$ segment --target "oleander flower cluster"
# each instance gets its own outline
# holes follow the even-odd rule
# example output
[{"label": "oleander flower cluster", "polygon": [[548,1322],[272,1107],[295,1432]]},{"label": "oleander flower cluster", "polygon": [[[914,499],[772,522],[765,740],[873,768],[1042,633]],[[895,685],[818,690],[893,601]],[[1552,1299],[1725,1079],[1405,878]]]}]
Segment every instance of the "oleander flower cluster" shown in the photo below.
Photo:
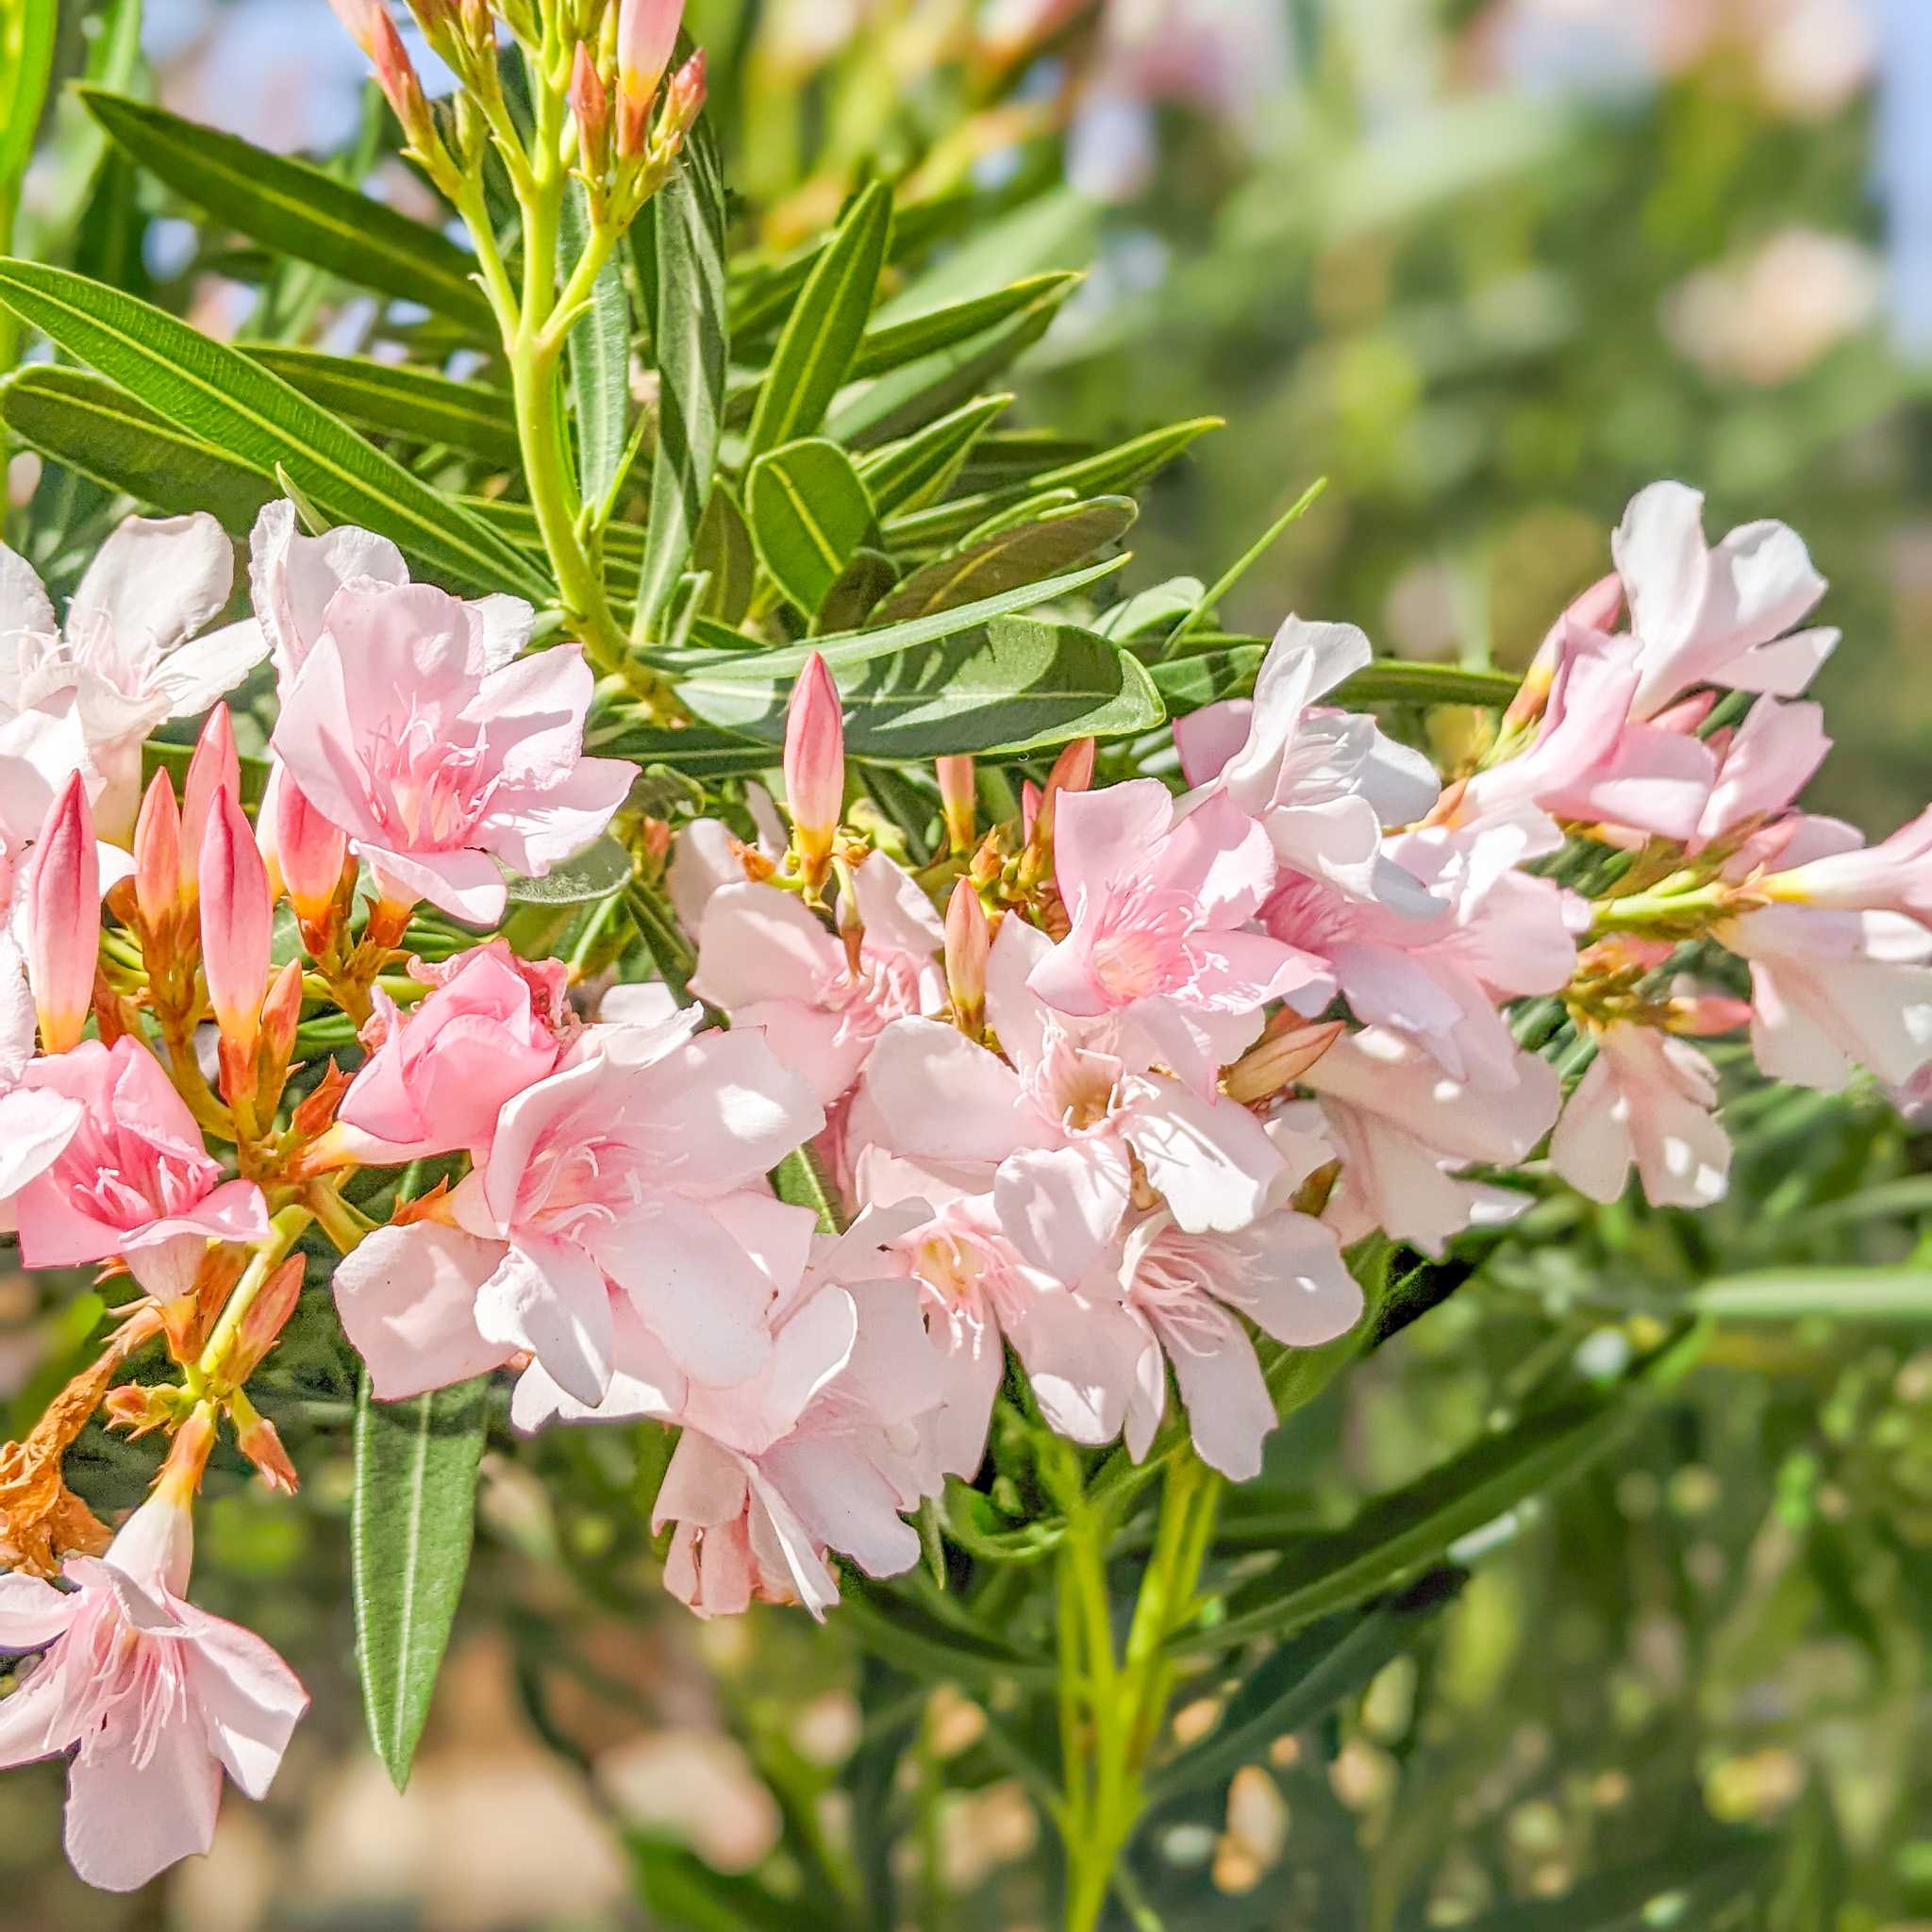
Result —
[{"label": "oleander flower cluster", "polygon": [[[0,1646],[15,1659],[0,1709],[0,1760],[71,1755],[68,1849],[84,1878],[122,1889],[209,1844],[223,1779],[263,1792],[307,1699],[268,1646],[190,1601],[193,1498],[223,1431],[275,1490],[301,1476],[249,1386],[304,1298],[307,1250],[378,1403],[494,1376],[514,1432],[645,1421],[675,1433],[655,1509],[669,1590],[707,1617],[771,1601],[827,1613],[846,1574],[892,1576],[921,1560],[921,1508],[979,1473],[1000,1403],[1070,1441],[1141,1457],[1177,1439],[1234,1482],[1256,1476],[1276,1414],[1274,1366],[1357,1330],[1370,1256],[1498,1230],[1553,1187],[1694,1208],[1725,1188],[1724,1076],[1920,1091],[1932,1053],[1932,813],[1876,843],[1796,804],[1829,746],[1808,683],[1838,640],[1808,621],[1825,588],[1791,530],[1760,523],[1707,542],[1696,492],[1666,482],[1637,497],[1611,542],[1614,570],[1558,616],[1512,704],[1447,773],[1345,699],[1372,647],[1352,625],[1289,618],[1244,696],[1179,717],[1171,752],[1076,741],[1015,802],[964,756],[939,760],[926,856],[856,806],[839,687],[815,653],[794,682],[775,791],[746,781],[673,828],[632,765],[586,752],[594,679],[573,642],[533,644],[529,607],[417,584],[386,541],[346,526],[310,537],[286,502],[264,511],[249,550],[250,618],[225,626],[231,548],[208,517],[128,523],[102,550],[61,621],[25,561],[0,551],[0,1195],[26,1268],[99,1267],[114,1285],[114,1327],[98,1358],[0,1458]],[[614,841],[685,952],[558,959],[510,920],[509,879],[541,879],[596,840]],[[116,1532],[64,1483],[62,1455],[93,1416],[167,1443],[152,1497]],[[256,673],[277,691],[261,763],[242,760],[224,694]],[[161,723],[207,713],[185,770],[147,746]],[[347,1022],[326,1064],[302,1046],[331,1015]]]}]

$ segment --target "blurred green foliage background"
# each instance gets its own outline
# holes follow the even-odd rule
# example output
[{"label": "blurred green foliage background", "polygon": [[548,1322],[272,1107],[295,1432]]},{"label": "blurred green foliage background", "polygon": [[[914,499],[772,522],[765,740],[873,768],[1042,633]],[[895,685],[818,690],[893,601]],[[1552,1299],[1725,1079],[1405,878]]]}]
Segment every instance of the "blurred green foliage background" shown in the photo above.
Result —
[{"label": "blurred green foliage background", "polygon": [[[1027,367],[1018,417],[1103,438],[1208,412],[1227,422],[1158,485],[1137,538],[1136,581],[1217,573],[1318,475],[1328,491],[1238,592],[1235,626],[1268,631],[1288,609],[1360,622],[1384,650],[1519,667],[1563,600],[1607,567],[1607,533],[1637,487],[1670,475],[1710,492],[1712,526],[1780,517],[1809,541],[1846,641],[1820,684],[1839,746],[1818,789],[1824,805],[1885,832],[1932,791],[1932,481],[1924,365],[1914,358],[1911,126],[1932,105],[1915,86],[1914,0],[1174,0],[1170,33],[1236,33],[1234,68],[1142,110],[1042,72],[1033,97],[1074,108],[1074,178],[1059,213],[1094,248],[1091,281]],[[1730,1202],[1700,1220],[1551,1199],[1461,1289],[1276,1437],[1266,1481],[1238,1502],[1257,1539],[1331,1520],[1431,1465],[1580,1363],[1607,1374],[1662,1320],[1706,1295],[1717,1331],[1703,1364],[1635,1437],[1534,1521],[1505,1523],[1423,1647],[1330,1721],[1158,1820],[1143,1877],[1151,1906],[1175,1931],[1765,1925],[1772,1932],[1924,1932],[1932,1907],[1932,1146],[1872,1094],[1781,1097],[1732,1114],[1741,1151]],[[479,1562],[414,1788],[397,1800],[362,1745],[349,1656],[340,1364],[325,1351],[297,1365],[313,1405],[285,1431],[309,1479],[298,1512],[220,1475],[200,1574],[210,1607],[243,1616],[294,1660],[318,1697],[268,1807],[228,1807],[216,1857],[125,1903],[80,1891],[52,1855],[60,1781],[50,1768],[0,1782],[0,1927],[587,1932],[642,1924],[625,1843],[681,1837],[724,1869],[756,1864],[790,1812],[860,1805],[857,1647],[777,1611],[706,1629],[651,1588],[624,1437],[553,1434],[525,1467],[491,1457]],[[797,8],[692,0],[692,27],[720,52],[718,113],[777,224],[799,183],[835,202],[854,135],[923,111],[917,75],[877,72],[878,36],[798,55]],[[358,62],[319,0],[150,7],[148,45],[163,100],[265,141],[327,143],[329,86],[353,125]],[[921,1702],[897,1774],[918,1817],[930,1932],[1044,1925],[1048,1907],[1024,1875],[1033,1826],[967,1702]],[[0,1357],[18,1431],[86,1326],[17,1278],[0,1283]],[[1763,1867],[1748,1918],[1714,1918],[1699,1886],[1740,1857]],[[167,275],[172,210],[138,198],[116,209],[155,275]],[[78,1482],[104,1505],[139,1478],[93,1437]],[[1774,1269],[1748,1293],[1707,1284]]]}]

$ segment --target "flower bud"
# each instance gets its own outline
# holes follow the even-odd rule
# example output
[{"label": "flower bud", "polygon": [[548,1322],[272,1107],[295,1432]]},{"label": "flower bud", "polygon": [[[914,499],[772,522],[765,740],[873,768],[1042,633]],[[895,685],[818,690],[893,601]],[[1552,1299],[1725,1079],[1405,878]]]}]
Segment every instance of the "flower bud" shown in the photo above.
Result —
[{"label": "flower bud", "polygon": [[980,895],[968,878],[957,881],[948,906],[944,932],[944,958],[955,1020],[959,1028],[976,1037],[982,1029],[991,937],[989,924]]},{"label": "flower bud", "polygon": [[976,793],[974,759],[967,756],[939,758],[936,767],[950,853],[957,856],[965,853],[973,844],[976,830]]},{"label": "flower bud", "polygon": [[627,158],[641,151],[648,108],[675,52],[685,0],[621,0],[617,25],[619,153]]},{"label": "flower bud", "polygon": [[247,1382],[274,1346],[294,1312],[304,1287],[306,1265],[303,1257],[291,1256],[276,1268],[249,1305],[219,1372],[226,1382],[237,1389]]},{"label": "flower bud", "polygon": [[423,148],[434,142],[434,131],[427,105],[410,58],[387,9],[378,6],[372,12],[373,44],[369,50],[376,78],[410,144]]},{"label": "flower bud", "polygon": [[136,825],[134,847],[136,901],[142,924],[150,941],[171,924],[180,905],[184,889],[182,877],[182,818],[170,775],[159,770],[150,783]]},{"label": "flower bud", "polygon": [[45,1052],[65,1053],[80,1041],[92,1006],[99,947],[101,906],[99,856],[92,817],[81,775],[74,774],[51,808],[35,850],[27,888],[27,966]]},{"label": "flower bud", "polygon": [[342,24],[365,54],[373,58],[375,33],[375,17],[383,12],[382,0],[329,0],[329,4]]},{"label": "flower bud", "polygon": [[783,760],[788,804],[793,825],[793,850],[801,875],[814,887],[824,880],[843,800],[844,768],[842,714],[838,691],[821,655],[814,651],[802,671],[791,694]]},{"label": "flower bud", "polygon": [[209,998],[225,1046],[240,1062],[252,1062],[270,963],[273,916],[265,868],[250,826],[232,791],[223,790],[210,811],[201,850],[201,926],[204,965]]},{"label": "flower bud", "polygon": [[673,76],[668,87],[658,137],[672,152],[681,147],[702,111],[708,93],[708,60],[704,48],[696,49]]},{"label": "flower bud", "polygon": [[125,1429],[133,1440],[173,1424],[178,1415],[175,1389],[171,1385],[124,1384],[109,1391],[101,1406],[108,1427]]},{"label": "flower bud", "polygon": [[1265,1037],[1228,1071],[1224,1084],[1230,1098],[1244,1105],[1270,1098],[1302,1077],[1323,1057],[1346,1027],[1341,1021],[1303,1024],[1288,1014],[1288,1024]]},{"label": "flower bud", "polygon": [[1043,795],[1040,787],[1029,778],[1022,782],[1022,810],[1021,826],[1023,839],[1030,841],[1039,818]]},{"label": "flower bud", "polygon": [[588,43],[580,41],[576,46],[570,88],[570,101],[578,130],[582,158],[587,173],[599,176],[608,164],[609,131],[609,96]]},{"label": "flower bud", "polygon": [[247,1421],[238,1424],[237,1447],[256,1469],[270,1489],[283,1494],[293,1495],[299,1488],[298,1474],[273,1424],[258,1412],[251,1411]]},{"label": "flower bud", "polygon": [[258,1072],[258,1091],[265,1107],[273,1108],[278,1101],[293,1056],[304,999],[304,973],[299,959],[288,960],[276,976],[261,1008],[260,1021],[261,1027]]},{"label": "flower bud", "polygon": [[182,904],[192,904],[199,889],[195,868],[216,796],[225,788],[236,799],[241,795],[240,764],[228,708],[225,703],[214,706],[204,725],[189,765],[183,788],[179,849],[184,858],[180,885]]},{"label": "flower bud", "polygon": [[262,801],[263,846],[272,853],[281,887],[300,920],[312,926],[326,922],[334,904],[348,854],[348,838],[311,804],[284,767],[277,764],[269,782],[271,794]]}]

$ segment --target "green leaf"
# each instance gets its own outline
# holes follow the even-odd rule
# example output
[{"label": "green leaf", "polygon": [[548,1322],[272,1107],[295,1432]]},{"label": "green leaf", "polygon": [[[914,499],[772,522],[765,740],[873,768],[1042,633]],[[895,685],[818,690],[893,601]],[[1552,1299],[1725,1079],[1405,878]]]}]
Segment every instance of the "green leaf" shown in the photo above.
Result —
[{"label": "green leaf", "polygon": [[1465,1932],[1710,1932],[1721,1924],[1741,1928],[1750,1922],[1718,1916],[1751,1898],[1770,1860],[1771,1841],[1736,1834],[1692,1843],[1668,1856],[1592,1878],[1558,1897],[1507,1907],[1467,1924]]},{"label": "green leaf", "polygon": [[[142,776],[143,787],[152,780],[156,771],[169,771],[178,791],[185,785],[186,774],[195,747],[151,738],[142,744]],[[267,758],[242,753],[238,758],[242,804],[251,808],[258,804],[264,792],[270,767]]]},{"label": "green leaf", "polygon": [[0,384],[0,421],[16,441],[114,491],[124,491],[144,506],[175,515],[208,510],[234,536],[246,536],[260,509],[279,493],[274,479],[185,433],[103,377],[69,365],[32,365]]},{"label": "green leaf", "polygon": [[1233,1592],[1222,1622],[1179,1640],[1183,1650],[1222,1649],[1258,1635],[1289,1631],[1401,1584],[1465,1541],[1609,1452],[1646,1413],[1653,1396],[1689,1357],[1687,1345],[1671,1345],[1647,1360],[1610,1394],[1569,1400],[1477,1442],[1414,1482],[1369,1502],[1346,1528],[1290,1544],[1273,1569]]},{"label": "green leaf", "polygon": [[752,465],[746,483],[746,508],[752,535],[764,567],[789,599],[808,616],[816,611],[874,526],[872,504],[849,458],[836,443],[810,438],[769,452]]},{"label": "green leaf", "polygon": [[1266,654],[1265,647],[1257,645],[1199,653],[1152,665],[1150,675],[1174,715],[1182,715],[1224,699],[1252,695],[1257,674]]},{"label": "green leaf", "polygon": [[729,487],[722,481],[714,485],[700,524],[691,559],[693,569],[708,574],[710,585],[703,614],[730,625],[741,622],[748,611],[757,582],[758,558],[747,523]]},{"label": "green leaf", "polygon": [[724,191],[716,143],[708,120],[700,118],[666,184],[647,205],[632,232],[633,258],[659,388],[647,541],[636,601],[648,635],[691,557],[715,475],[724,413],[728,351],[727,298],[725,286]]},{"label": "green leaf", "polygon": [[747,456],[751,459],[818,430],[834,397],[846,379],[870,316],[890,241],[892,217],[891,189],[886,182],[874,182],[857,197],[837,227],[825,251],[802,290],[774,351],[748,432]]},{"label": "green leaf", "polygon": [[325,171],[120,94],[82,88],[82,99],[117,145],[169,187],[213,216],[275,251],[313,263],[351,282],[427,307],[493,339],[496,326],[488,302],[473,279],[474,259],[441,233],[347,186]]},{"label": "green leaf", "polygon": [[818,1907],[797,1899],[778,1897],[749,1875],[719,1874],[681,1844],[635,1835],[627,1841],[639,1899],[654,1924],[667,1932],[828,1932],[838,1923]]},{"label": "green leaf", "polygon": [[1326,477],[1317,479],[1289,507],[1211,587],[1203,591],[1189,609],[1183,613],[1166,641],[1166,652],[1172,654],[1230,593],[1235,590],[1286,530],[1297,523],[1326,488]]},{"label": "green leaf", "polygon": [[912,510],[946,492],[979,440],[1014,399],[1010,392],[979,398],[944,416],[912,437],[872,455],[861,463],[860,473],[879,516]]},{"label": "green leaf", "polygon": [[586,739],[586,750],[596,755],[628,758],[647,769],[655,763],[706,783],[756,774],[771,769],[777,760],[772,746],[699,724],[675,730],[613,719],[608,722],[593,722]]},{"label": "green leaf", "polygon": [[1409,1591],[1360,1612],[1343,1612],[1316,1624],[1275,1650],[1240,1682],[1210,1736],[1182,1753],[1156,1775],[1150,1802],[1157,1804],[1182,1791],[1227,1779],[1245,1764],[1262,1761],[1275,1740],[1305,1727],[1365,1687],[1387,1663],[1405,1653],[1468,1579],[1465,1572],[1450,1569],[1432,1573]]},{"label": "green leaf", "polygon": [[848,381],[876,376],[979,335],[1033,306],[1042,296],[1064,299],[1083,278],[1077,272],[1064,272],[1027,278],[987,295],[914,315],[867,332],[848,371]]},{"label": "green leaf", "polygon": [[1720,1320],[1742,1322],[1786,1322],[1811,1318],[1867,1323],[1924,1324],[1932,1321],[1932,1269],[1899,1267],[1790,1268],[1757,1271],[1716,1278],[1696,1289],[1692,1300],[1696,1311]]},{"label": "green leaf", "polygon": [[[1151,729],[1166,715],[1144,669],[1129,654],[1075,625],[1003,616],[945,641],[891,656],[869,655],[855,661],[825,654],[844,704],[846,750],[857,757],[920,762],[949,754],[1016,756],[1086,737],[1111,737]],[[678,693],[701,719],[775,743],[782,741],[790,680],[697,677],[679,682]]]},{"label": "green leaf", "polygon": [[884,623],[906,621],[950,609],[1064,571],[1123,539],[1138,518],[1138,508],[1129,497],[1109,497],[1080,504],[991,536],[959,555],[943,558],[914,573],[877,610],[877,620]]},{"label": "green leaf", "polygon": [[1041,495],[1067,490],[1081,499],[1132,490],[1184,453],[1201,436],[1223,425],[1223,418],[1200,418],[1152,431],[1108,450],[1043,470],[1017,488],[961,498],[920,513],[896,519],[889,531],[894,541],[915,547],[956,541],[990,518]]},{"label": "green leaf", "polygon": [[864,1643],[887,1660],[923,1679],[992,1685],[1008,1679],[1048,1686],[1058,1680],[1058,1673],[1052,1659],[1025,1654],[991,1637],[975,1634],[936,1615],[894,1591],[846,1571],[839,1618]]},{"label": "green leaf", "polygon": [[351,1523],[351,1554],[358,1665],[372,1742],[399,1790],[406,1786],[467,1572],[474,1530],[475,1491],[485,1437],[490,1381],[485,1377],[391,1405],[373,1401],[365,1374],[358,1400]]},{"label": "green leaf", "polygon": [[1337,688],[1330,702],[1352,708],[1374,703],[1455,704],[1500,708],[1507,705],[1520,689],[1520,678],[1510,674],[1446,665],[1381,660],[1350,676]]},{"label": "green leaf", "polygon": [[812,624],[814,633],[841,633],[860,627],[872,618],[879,604],[899,581],[898,567],[891,558],[876,549],[862,546],[826,594]]},{"label": "green leaf", "polygon": [[774,1191],[779,1200],[791,1206],[808,1208],[817,1216],[821,1232],[835,1235],[842,1232],[844,1224],[837,1194],[822,1160],[812,1148],[805,1146],[785,1157],[770,1176]]},{"label": "green leaf", "polygon": [[[629,402],[630,314],[621,266],[614,251],[594,281],[589,310],[573,325],[567,343],[571,386],[575,413],[580,502],[593,507],[605,505],[617,480],[626,443]],[[590,222],[586,193],[580,181],[570,181],[559,225],[560,279],[565,278],[589,246]]]},{"label": "green leaf", "polygon": [[302,490],[332,515],[389,536],[427,571],[463,588],[487,591],[508,590],[541,603],[551,592],[537,567],[496,532],[355,434],[313,402],[235,350],[211,340],[165,311],[63,269],[0,258],[0,300],[75,356],[113,379],[173,423],[267,474],[282,463]]},{"label": "green leaf", "polygon": [[500,468],[520,469],[522,458],[510,395],[505,391],[477,381],[458,381],[424,370],[328,354],[309,348],[246,341],[236,344],[252,359],[331,412],[368,430],[417,443],[445,445],[482,458]]},{"label": "green leaf", "polygon": [[507,883],[509,901],[526,905],[569,906],[601,902],[624,888],[631,878],[633,869],[629,855],[615,839],[606,836],[566,862],[554,866],[541,877],[511,876]]},{"label": "green leaf", "polygon": [[0,0],[0,193],[11,194],[32,151],[53,68],[58,24],[57,0]]}]

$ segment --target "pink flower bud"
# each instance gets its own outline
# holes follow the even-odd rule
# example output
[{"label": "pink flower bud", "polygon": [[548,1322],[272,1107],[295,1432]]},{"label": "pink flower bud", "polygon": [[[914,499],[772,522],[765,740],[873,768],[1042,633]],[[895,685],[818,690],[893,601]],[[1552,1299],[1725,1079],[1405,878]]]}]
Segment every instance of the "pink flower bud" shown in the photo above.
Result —
[{"label": "pink flower bud", "polygon": [[950,853],[959,855],[973,846],[976,829],[976,793],[974,760],[971,757],[955,756],[939,758],[936,767]]},{"label": "pink flower bud", "polygon": [[1084,791],[1091,789],[1095,766],[1096,742],[1091,737],[1074,741],[1063,748],[1050,773],[1045,794],[1049,801],[1062,791]]},{"label": "pink flower bud", "polygon": [[[216,704],[207,719],[191,759],[183,788],[180,851],[188,858],[199,855],[215,798],[224,788],[238,800],[241,794],[240,766],[230,715],[225,704]],[[192,903],[198,889],[192,865],[184,865],[180,878],[183,903]]]},{"label": "pink flower bud", "polygon": [[298,916],[306,922],[322,922],[331,910],[347,858],[347,836],[314,808],[285,768],[277,766],[272,780],[272,798],[264,799],[264,844],[272,850],[280,883]]},{"label": "pink flower bud", "polygon": [[1224,1085],[1229,1097],[1245,1105],[1273,1097],[1306,1074],[1325,1054],[1346,1028],[1343,1022],[1300,1024],[1292,1014],[1285,1015],[1287,1024],[1277,1022],[1266,1037],[1227,1072]]},{"label": "pink flower bud", "polygon": [[609,96],[587,42],[577,42],[570,88],[570,101],[577,125],[584,164],[592,175],[600,174],[608,160],[609,127]]},{"label": "pink flower bud", "polygon": [[1022,837],[1030,841],[1038,820],[1043,797],[1041,788],[1029,778],[1022,783]]},{"label": "pink flower bud", "polygon": [[823,878],[842,808],[844,786],[843,718],[838,691],[821,655],[814,651],[800,675],[791,699],[783,760],[788,805],[794,827],[793,844],[804,876],[815,882]]},{"label": "pink flower bud", "polygon": [[79,1044],[91,1008],[98,958],[101,908],[99,857],[93,820],[80,774],[72,775],[50,809],[34,852],[27,887],[27,965],[45,1052],[65,1053]]},{"label": "pink flower bud", "polygon": [[984,1008],[991,936],[989,923],[978,892],[968,878],[957,881],[948,908],[944,931],[944,958],[956,1021],[963,1029],[976,1034],[980,1028]]},{"label": "pink flower bud", "polygon": [[237,1447],[257,1470],[269,1489],[283,1494],[296,1494],[299,1480],[296,1471],[273,1424],[258,1412],[253,1412],[238,1427]]},{"label": "pink flower bud", "polygon": [[300,960],[291,958],[282,967],[263,1003],[260,1017],[263,1043],[278,1078],[284,1074],[292,1058],[304,998],[304,975]]},{"label": "pink flower bud", "polygon": [[134,843],[136,898],[141,918],[150,937],[159,932],[176,913],[184,889],[182,881],[182,821],[172,780],[165,771],[158,772],[147,789],[137,824]]},{"label": "pink flower bud", "polygon": [[231,1351],[221,1371],[225,1379],[238,1388],[250,1378],[278,1339],[294,1311],[304,1286],[306,1264],[302,1257],[294,1255],[280,1264],[251,1302],[234,1337]]},{"label": "pink flower bud", "polygon": [[619,152],[627,157],[641,152],[647,110],[674,54],[684,9],[684,0],[621,0],[617,31],[619,87]]},{"label": "pink flower bud", "polygon": [[393,22],[386,9],[378,6],[372,12],[373,44],[369,50],[377,80],[400,125],[412,143],[422,144],[433,131],[426,103],[416,72]]},{"label": "pink flower bud", "polygon": [[673,148],[680,147],[702,111],[708,93],[708,63],[706,52],[701,48],[694,51],[674,75],[666,91],[665,103],[659,132],[660,139]]},{"label": "pink flower bud", "polygon": [[201,850],[201,925],[205,971],[210,1003],[225,1044],[238,1056],[253,1054],[270,962],[273,913],[265,869],[251,828],[232,791],[223,789],[210,811]]},{"label": "pink flower bud", "polygon": [[332,8],[363,52],[373,58],[375,42],[375,18],[383,13],[382,0],[329,0]]}]

